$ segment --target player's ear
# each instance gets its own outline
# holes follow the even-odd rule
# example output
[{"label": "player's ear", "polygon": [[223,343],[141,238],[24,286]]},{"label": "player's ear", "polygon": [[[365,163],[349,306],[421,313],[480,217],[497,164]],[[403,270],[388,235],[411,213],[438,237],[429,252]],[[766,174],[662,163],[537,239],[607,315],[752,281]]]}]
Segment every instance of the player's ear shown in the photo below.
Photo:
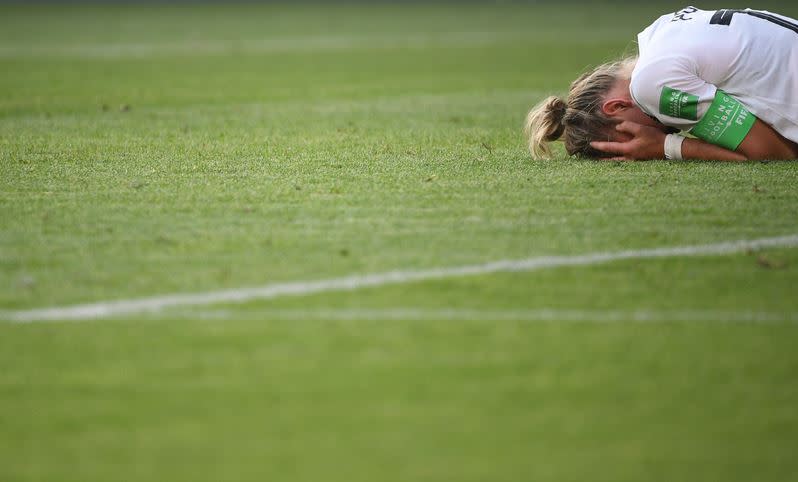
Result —
[{"label": "player's ear", "polygon": [[632,103],[628,99],[618,98],[613,98],[605,100],[601,107],[603,113],[609,117],[613,117],[618,115],[623,111],[631,107],[632,107]]}]

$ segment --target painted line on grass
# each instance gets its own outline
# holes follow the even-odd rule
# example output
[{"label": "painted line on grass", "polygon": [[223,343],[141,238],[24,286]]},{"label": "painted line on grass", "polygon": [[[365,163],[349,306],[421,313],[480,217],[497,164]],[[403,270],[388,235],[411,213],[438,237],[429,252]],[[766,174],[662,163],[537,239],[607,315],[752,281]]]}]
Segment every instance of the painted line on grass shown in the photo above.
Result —
[{"label": "painted line on grass", "polygon": [[585,266],[623,260],[698,256],[716,256],[764,248],[798,246],[798,235],[784,236],[726,242],[712,244],[592,253],[568,256],[545,256],[516,260],[504,260],[481,264],[421,270],[396,271],[318,280],[277,283],[260,286],[190,294],[176,294],[135,299],[107,301],[68,306],[7,312],[1,317],[20,322],[58,320],[85,320],[159,311],[170,307],[210,305],[224,303],[238,303],[289,296],[300,296],[333,291],[349,291],[365,288],[447,278],[479,275],[503,272],[520,272],[568,266]]}]

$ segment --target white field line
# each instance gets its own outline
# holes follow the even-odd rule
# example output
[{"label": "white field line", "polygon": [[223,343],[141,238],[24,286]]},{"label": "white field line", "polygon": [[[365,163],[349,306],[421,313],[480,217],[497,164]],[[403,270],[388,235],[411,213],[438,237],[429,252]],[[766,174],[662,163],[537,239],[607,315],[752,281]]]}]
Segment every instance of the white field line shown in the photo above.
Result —
[{"label": "white field line", "polygon": [[787,313],[756,311],[691,310],[598,310],[549,308],[537,309],[455,309],[417,308],[399,308],[371,309],[367,308],[335,309],[269,309],[241,312],[233,310],[184,309],[177,312],[170,312],[169,316],[178,319],[223,320],[250,320],[255,319],[284,320],[365,321],[411,321],[418,320],[441,321],[470,321],[589,322],[601,323],[624,322],[652,323],[659,322],[709,322],[732,323],[798,323],[798,312]]},{"label": "white field line", "polygon": [[6,312],[0,316],[18,322],[54,320],[83,320],[158,311],[171,307],[211,305],[221,303],[237,303],[288,296],[300,296],[333,291],[355,290],[364,288],[407,283],[429,280],[504,272],[519,272],[567,266],[585,266],[621,260],[697,256],[716,256],[763,248],[798,246],[798,235],[733,241],[713,244],[593,253],[569,256],[545,256],[516,260],[504,260],[481,264],[411,271],[396,271],[311,281],[301,281],[269,284],[261,286],[190,294],[176,294],[135,299],[98,302],[78,305]]}]

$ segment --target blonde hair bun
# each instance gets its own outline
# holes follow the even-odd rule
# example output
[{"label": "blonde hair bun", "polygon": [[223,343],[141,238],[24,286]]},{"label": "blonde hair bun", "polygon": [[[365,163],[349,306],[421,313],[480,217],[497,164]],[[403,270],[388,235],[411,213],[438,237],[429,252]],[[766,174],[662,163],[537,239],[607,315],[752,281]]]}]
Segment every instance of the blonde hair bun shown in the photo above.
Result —
[{"label": "blonde hair bun", "polygon": [[567,108],[566,102],[558,96],[550,96],[541,102],[528,113],[525,124],[525,132],[529,142],[528,146],[529,150],[533,157],[537,159],[550,157],[552,153],[549,143],[557,140],[561,138],[564,132],[565,127],[562,122],[565,116]]}]

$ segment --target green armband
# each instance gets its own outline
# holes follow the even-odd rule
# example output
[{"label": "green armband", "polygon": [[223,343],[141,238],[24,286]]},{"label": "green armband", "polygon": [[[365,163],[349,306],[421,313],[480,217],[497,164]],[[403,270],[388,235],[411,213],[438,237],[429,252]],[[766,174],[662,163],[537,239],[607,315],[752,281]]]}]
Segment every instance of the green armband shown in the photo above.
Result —
[{"label": "green armband", "polygon": [[757,118],[735,99],[721,90],[717,90],[715,97],[707,112],[690,133],[707,142],[734,151],[748,134],[756,119]]}]

